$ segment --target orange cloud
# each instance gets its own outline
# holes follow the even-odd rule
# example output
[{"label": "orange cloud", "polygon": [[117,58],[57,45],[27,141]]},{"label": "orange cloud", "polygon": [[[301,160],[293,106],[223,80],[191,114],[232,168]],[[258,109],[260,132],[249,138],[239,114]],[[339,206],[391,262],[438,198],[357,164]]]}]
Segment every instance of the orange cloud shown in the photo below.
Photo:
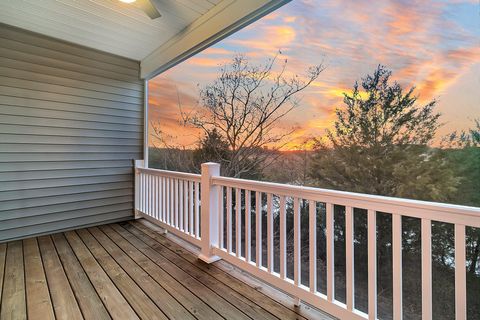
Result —
[{"label": "orange cloud", "polygon": [[[166,76],[162,75],[149,82],[149,130],[150,134],[149,139],[149,145],[154,146],[163,146],[164,144],[185,147],[189,148],[193,147],[198,140],[200,133],[198,129],[188,126],[183,123],[180,110],[187,114],[193,110],[197,103],[197,97],[192,95],[191,86],[177,82]],[[164,135],[160,138],[155,136],[153,126],[159,127]]]},{"label": "orange cloud", "polygon": [[196,56],[198,57],[193,57],[188,60],[187,60],[186,64],[190,65],[194,65],[202,67],[217,67],[224,63],[225,61],[221,59],[202,57],[200,57]]},{"label": "orange cloud", "polygon": [[297,19],[297,17],[295,16],[286,16],[288,17],[284,17],[283,20],[286,23],[292,23],[296,21]]},{"label": "orange cloud", "polygon": [[[326,93],[327,96],[333,98],[342,98],[342,100],[345,94],[346,94],[350,96],[353,94],[353,89],[339,88],[333,88],[329,90]],[[364,91],[359,91],[359,94],[360,98],[365,99],[369,98],[368,97],[368,93]]]},{"label": "orange cloud", "polygon": [[436,69],[427,74],[427,75],[421,82],[417,87],[418,93],[421,100],[425,100],[429,99],[438,95],[447,88],[447,86],[454,82],[456,80],[457,74],[448,70]]},{"label": "orange cloud", "polygon": [[258,36],[253,39],[243,39],[233,40],[229,41],[230,43],[244,47],[250,50],[261,50],[264,57],[277,53],[275,52],[280,49],[284,49],[288,48],[291,43],[295,40],[296,34],[295,30],[293,27],[286,25],[273,25],[271,26],[266,26],[260,29],[262,33]]},{"label": "orange cloud", "polygon": [[409,65],[394,74],[397,79],[407,79],[411,85],[415,85],[421,101],[426,101],[439,96],[449,87],[455,83],[461,75],[465,73],[472,65],[480,61],[480,47],[471,47],[445,51],[435,54],[433,58]]},{"label": "orange cloud", "polygon": [[215,47],[210,47],[202,51],[202,55],[232,55],[235,53],[231,51],[223,48]]},{"label": "orange cloud", "polygon": [[419,28],[425,20],[422,19],[421,13],[412,6],[407,6],[398,2],[390,2],[390,6],[385,10],[390,16],[390,20],[387,25],[389,26],[391,34],[392,35],[398,36],[412,33],[417,32]]}]

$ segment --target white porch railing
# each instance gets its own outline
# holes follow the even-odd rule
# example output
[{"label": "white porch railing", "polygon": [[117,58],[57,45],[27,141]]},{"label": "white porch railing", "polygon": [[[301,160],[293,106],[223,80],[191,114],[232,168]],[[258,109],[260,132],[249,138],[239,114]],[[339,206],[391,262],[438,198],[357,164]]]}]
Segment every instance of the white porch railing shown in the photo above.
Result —
[{"label": "white porch railing", "polygon": [[201,175],[143,168],[142,163],[136,162],[135,173],[135,211],[137,216],[140,215],[156,223],[160,222],[162,227],[182,238],[198,246],[201,246],[200,229],[200,187]]},{"label": "white porch railing", "polygon": [[[136,180],[135,207],[137,213],[201,248],[200,259],[211,262],[221,258],[298,298],[342,319],[377,319],[377,211],[392,215],[393,319],[402,319],[402,216],[421,218],[421,233],[422,319],[432,319],[432,220],[454,224],[455,238],[455,266],[462,266],[455,269],[455,305],[456,319],[466,319],[466,255],[465,226],[480,228],[480,208],[453,205],[329,190],[223,177],[219,176],[219,165],[212,163],[202,164],[202,174],[198,175],[136,167]],[[354,208],[367,210],[368,248],[368,315],[354,308]],[[335,300],[334,229],[334,206],[343,206],[345,210],[346,304]],[[316,244],[317,202],[326,207],[326,278],[327,290],[325,295],[317,291],[317,251]],[[309,203],[309,287],[303,285],[301,279],[301,200]],[[287,275],[287,250],[286,227],[287,197],[293,204],[293,241],[294,271],[292,280]],[[252,213],[266,211],[267,220],[267,242],[262,244],[262,214],[255,214],[255,234],[256,244],[252,250]],[[274,247],[274,208],[279,217],[279,249]],[[280,273],[274,272],[274,254],[279,253]],[[262,263],[264,248],[268,261]],[[262,201],[262,195],[266,196],[266,207]],[[274,206],[274,197],[278,200]]]}]

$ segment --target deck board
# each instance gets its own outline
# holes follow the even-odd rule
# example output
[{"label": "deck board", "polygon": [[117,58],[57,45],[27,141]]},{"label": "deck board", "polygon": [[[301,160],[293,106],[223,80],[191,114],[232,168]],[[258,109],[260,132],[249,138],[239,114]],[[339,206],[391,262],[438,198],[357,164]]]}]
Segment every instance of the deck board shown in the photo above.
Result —
[{"label": "deck board", "polygon": [[231,289],[226,285],[213,277],[206,272],[204,272],[165,247],[132,225],[127,224],[124,227],[159,253],[166,259],[188,273],[204,285],[210,288],[229,301],[230,301],[250,317],[253,319],[278,319],[269,312],[259,306],[253,301],[250,300],[239,293]]},{"label": "deck board", "polygon": [[108,252],[122,267],[130,276],[150,298],[151,300],[156,302],[169,319],[195,319],[195,317],[178,301],[174,298],[171,291],[166,289],[163,283],[159,284],[150,274],[145,271],[118,246],[118,243],[114,242],[101,231],[97,228],[92,228],[88,230],[101,244]]},{"label": "deck board", "polygon": [[259,306],[270,313],[270,315],[261,315],[265,318],[273,317],[287,319],[305,319],[292,310],[280,304],[271,298],[260,293],[242,282],[231,276],[212,266],[210,266],[200,261],[192,254],[177,244],[163,237],[155,236],[155,233],[144,225],[139,223],[130,223],[135,227],[149,235],[153,241],[155,241],[171,251],[172,254],[176,254],[175,260],[176,258],[178,264],[183,264],[181,259],[188,262],[199,269],[199,271],[210,276],[227,287],[226,289],[230,292],[236,292],[249,301],[254,302]]},{"label": "deck board", "polygon": [[[109,226],[105,226],[100,229],[125,252],[144,270],[151,275],[153,279],[164,287],[176,300],[181,302],[197,319],[223,319],[215,310],[221,309],[225,305],[216,297],[214,292],[208,292],[206,287],[201,286],[201,290],[198,294],[204,296],[212,295],[218,303],[214,303],[215,309],[212,308],[193,293],[196,288],[190,283],[185,283],[180,280],[182,276],[187,277],[188,275],[180,275],[176,273],[169,274],[166,270],[163,269],[149,258],[152,252],[148,252],[148,246],[138,248],[134,246]],[[221,314],[232,320],[240,311],[232,306],[232,312],[228,314]],[[135,242],[135,238],[139,242],[133,235],[128,240]],[[163,261],[165,264],[170,265],[167,261]]]},{"label": "deck board", "polygon": [[8,243],[7,248],[5,267],[3,294],[1,311],[0,315],[0,319],[5,320],[10,320],[8,319],[17,320],[26,319],[26,309],[25,286],[24,272],[23,253],[22,241],[15,241]]},{"label": "deck board", "polygon": [[43,236],[38,238],[37,237],[42,258],[45,273],[54,310],[56,318],[60,320],[71,320],[83,319],[80,309],[74,295],[73,291],[65,274],[63,267],[57,254],[52,240],[50,236]]},{"label": "deck board", "polygon": [[[91,253],[89,248],[85,245],[79,237],[74,231],[64,233],[67,239],[81,264],[104,304],[113,319],[138,319],[137,315],[130,306],[130,305],[120,292],[117,286],[124,283],[120,281],[120,275],[115,277],[111,280],[103,268],[108,270],[110,266],[106,265],[101,266]],[[114,278],[119,281],[112,282]]]},{"label": "deck board", "polygon": [[32,238],[23,240],[26,286],[27,304],[27,314],[29,320],[46,320],[55,319],[53,308],[49,292],[38,243],[36,238]]},{"label": "deck board", "polygon": [[68,266],[65,270],[67,277],[72,288],[83,315],[84,319],[96,319],[101,320],[106,319],[110,319],[109,313],[105,308],[102,302],[96,293],[95,289],[91,283],[63,234],[55,234],[52,237],[60,259],[64,266]]},{"label": "deck board", "polygon": [[197,259],[198,250],[184,243],[170,234],[166,236],[158,231],[157,227],[145,222],[136,221],[94,227],[7,243],[0,244],[0,319],[192,319],[205,320],[236,319],[240,320],[259,319],[334,319],[316,309],[303,306],[299,308],[293,306],[293,298],[269,286],[228,264],[221,261],[208,265]]},{"label": "deck board", "polygon": [[141,319],[166,319],[162,312],[150,299],[142,290],[127,274],[122,268],[105,250],[102,246],[85,228],[77,231],[78,236],[82,239],[85,244],[113,282],[126,300]]},{"label": "deck board", "polygon": [[198,297],[214,309],[221,315],[227,319],[251,319],[247,315],[242,312],[241,307],[237,308],[235,304],[235,300],[229,300],[227,296],[223,296],[215,291],[206,286],[195,278],[191,273],[185,271],[176,265],[149,246],[144,242],[126,230],[116,224],[115,226],[111,227],[131,243],[139,250],[147,256],[157,265],[173,276],[181,285],[190,290]]}]

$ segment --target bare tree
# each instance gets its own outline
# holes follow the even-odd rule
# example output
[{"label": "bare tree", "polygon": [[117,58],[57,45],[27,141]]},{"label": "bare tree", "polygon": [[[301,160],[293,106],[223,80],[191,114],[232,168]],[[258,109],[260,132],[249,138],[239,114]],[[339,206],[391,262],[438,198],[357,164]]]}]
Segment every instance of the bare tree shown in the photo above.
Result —
[{"label": "bare tree", "polygon": [[193,151],[187,146],[175,143],[176,137],[171,134],[169,134],[162,130],[160,121],[154,121],[150,123],[151,129],[150,134],[151,142],[149,163],[151,167],[160,168],[170,170],[188,172],[192,171],[194,168],[193,157]]},{"label": "bare tree", "polygon": [[298,93],[308,87],[319,75],[324,69],[322,64],[308,68],[306,76],[294,75],[290,77],[286,76],[287,59],[282,62],[278,72],[273,71],[278,59],[278,55],[269,60],[263,65],[253,65],[245,56],[237,55],[230,63],[220,67],[220,74],[212,83],[200,89],[200,101],[199,110],[191,114],[181,113],[185,123],[201,129],[207,137],[214,129],[223,137],[228,144],[228,159],[224,159],[223,174],[234,177],[250,175],[252,171],[261,171],[272,157],[273,152],[264,152],[267,147],[275,149],[293,132],[294,128],[282,130],[274,125],[299,105]]}]

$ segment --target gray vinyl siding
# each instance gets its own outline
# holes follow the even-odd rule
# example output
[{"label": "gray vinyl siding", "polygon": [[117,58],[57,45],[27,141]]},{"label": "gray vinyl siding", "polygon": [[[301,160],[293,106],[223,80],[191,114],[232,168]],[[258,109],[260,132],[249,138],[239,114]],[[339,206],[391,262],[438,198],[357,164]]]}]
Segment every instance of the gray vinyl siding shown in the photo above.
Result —
[{"label": "gray vinyl siding", "polygon": [[0,24],[0,242],[133,218],[133,160],[143,158],[143,82],[139,77],[139,62],[79,46]]}]

